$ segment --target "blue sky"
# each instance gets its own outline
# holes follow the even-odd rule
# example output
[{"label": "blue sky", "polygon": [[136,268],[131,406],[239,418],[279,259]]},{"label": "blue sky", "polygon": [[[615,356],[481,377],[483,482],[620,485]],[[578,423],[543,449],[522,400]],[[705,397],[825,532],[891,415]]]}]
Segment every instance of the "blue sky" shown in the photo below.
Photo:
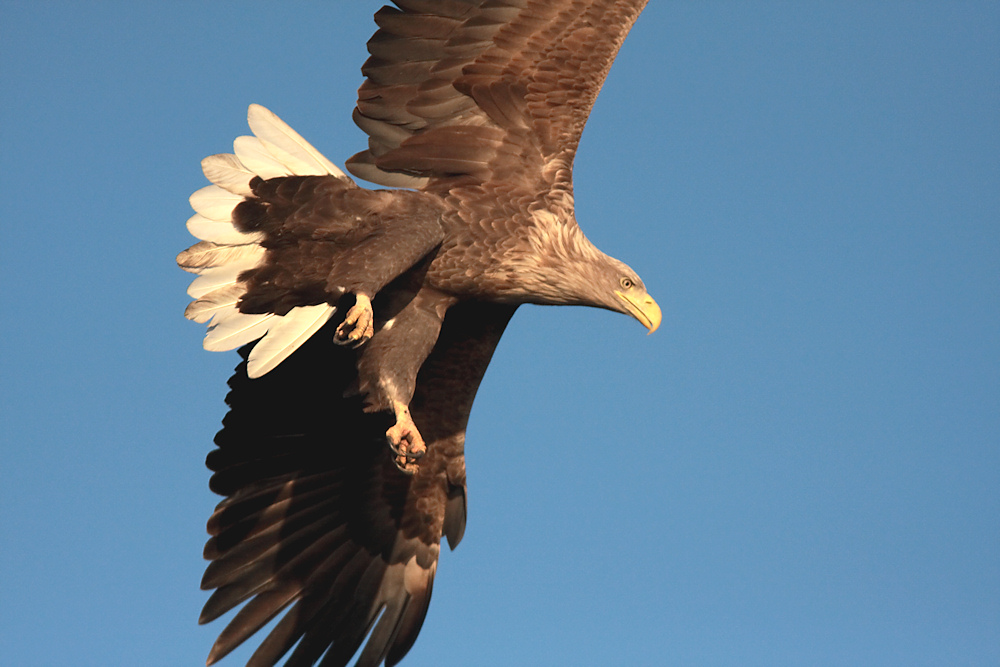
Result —
[{"label": "blue sky", "polygon": [[[508,329],[479,394],[468,433],[469,526],[459,550],[442,555],[430,614],[406,665],[996,665],[1000,659],[1000,5],[988,2],[675,3],[653,0],[624,46],[584,134],[575,170],[578,219],[595,244],[636,268],[664,310],[663,327],[650,338],[636,322],[598,310],[524,307]],[[230,151],[252,101],[274,110],[337,164],[365,146],[350,117],[377,1],[346,3],[0,3],[0,196],[0,273],[4,352],[0,358],[0,650],[8,665],[201,665],[221,624],[197,627],[205,522],[215,502],[203,463],[224,412],[225,382],[238,357],[200,349],[204,328],[182,318],[189,276],[174,266],[175,253],[189,245],[187,195],[206,184],[197,163],[207,154]],[[221,664],[242,665],[243,650]]]}]

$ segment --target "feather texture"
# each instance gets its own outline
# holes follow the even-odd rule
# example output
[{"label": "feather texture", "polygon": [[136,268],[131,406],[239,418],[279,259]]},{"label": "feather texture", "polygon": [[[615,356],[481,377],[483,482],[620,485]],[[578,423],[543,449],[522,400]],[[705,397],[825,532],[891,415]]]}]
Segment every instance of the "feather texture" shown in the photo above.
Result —
[{"label": "feather texture", "polygon": [[249,196],[253,193],[248,184],[255,174],[246,168],[234,154],[218,154],[204,158],[201,163],[204,174],[209,181],[235,194],[243,196]]},{"label": "feather texture", "polygon": [[198,277],[192,282],[187,291],[192,298],[197,299],[217,290],[236,284],[239,280],[239,275],[249,268],[253,268],[252,264],[238,262],[232,264],[204,269],[198,272]]},{"label": "feather texture", "polygon": [[180,253],[177,258],[178,265],[186,271],[197,273],[204,269],[236,263],[247,264],[254,267],[264,257],[265,251],[261,246],[254,243],[235,245],[218,244],[204,241]]},{"label": "feather texture", "polygon": [[252,350],[248,359],[248,377],[253,378],[262,376],[277,366],[326,323],[336,310],[334,306],[324,303],[315,305],[294,308],[281,318],[279,322],[271,327],[265,337]]},{"label": "feather texture", "polygon": [[261,235],[255,233],[247,234],[236,229],[231,220],[212,220],[200,214],[196,214],[187,221],[187,228],[190,233],[197,238],[219,244],[240,245],[260,241]]},{"label": "feather texture", "polygon": [[[245,603],[226,625],[208,658],[211,665],[276,617],[282,615],[247,664],[252,667],[272,667],[285,656],[285,667],[346,666],[364,642],[355,667],[395,666],[413,645],[426,615],[436,572],[442,526],[447,521],[449,488],[464,485],[463,435],[475,392],[513,307],[463,303],[449,311],[439,341],[422,369],[413,413],[427,439],[428,450],[415,476],[402,475],[385,454],[385,414],[362,411],[362,399],[348,391],[358,378],[353,351],[329,343],[336,321],[329,322],[272,372],[252,380],[244,363],[230,381],[229,412],[206,463],[214,472],[210,488],[225,496],[208,523],[210,538],[203,553],[210,561],[201,587],[216,590],[206,604],[199,622],[209,622]],[[244,347],[239,353],[246,359],[254,351]]]},{"label": "feather texture", "polygon": [[195,301],[191,302],[185,310],[185,317],[199,323],[207,323],[214,315],[229,311],[236,311],[238,302],[244,291],[243,286],[235,284],[209,293]]},{"label": "feather texture", "polygon": [[199,214],[211,220],[222,221],[231,221],[233,208],[245,198],[241,195],[235,194],[215,184],[203,188],[193,193],[189,199],[192,208]]},{"label": "feather texture", "polygon": [[251,129],[268,152],[276,159],[291,170],[297,175],[323,175],[328,174],[345,178],[345,174],[275,114],[261,105],[251,104],[248,111],[248,122]]},{"label": "feather texture", "polygon": [[234,141],[234,149],[236,156],[246,167],[265,180],[293,175],[291,170],[280,162],[268,151],[257,137],[251,136],[239,136]]},{"label": "feather texture", "polygon": [[204,349],[211,351],[228,351],[254,341],[264,336],[275,319],[281,319],[274,314],[248,315],[237,311],[221,314],[216,316],[209,327],[204,343]]},{"label": "feather texture", "polygon": [[[367,80],[359,88],[354,120],[369,136],[369,148],[346,161],[350,173],[383,185],[400,183],[395,174],[431,180],[419,187],[447,191],[456,181],[521,182],[523,191],[533,193],[553,186],[543,176],[568,171],[589,113],[623,39],[648,0],[504,0],[500,2],[445,0],[403,0],[376,13],[377,32],[367,43],[370,56],[362,68]],[[503,140],[527,149],[513,154],[494,145],[483,145],[481,135],[460,136],[447,130],[457,127],[494,128],[502,131]],[[453,151],[460,145],[479,152],[476,160],[439,160],[441,151]]]},{"label": "feather texture", "polygon": [[191,194],[190,203],[196,214],[188,220],[187,229],[201,241],[178,255],[177,261],[181,268],[198,275],[188,288],[188,294],[195,299],[184,312],[186,317],[209,326],[204,342],[204,348],[214,351],[229,350],[260,339],[248,360],[248,377],[260,377],[276,367],[328,321],[336,307],[327,303],[293,308],[285,314],[241,312],[239,308],[248,286],[240,278],[265,263],[267,250],[259,244],[265,236],[260,232],[243,233],[234,225],[234,211],[243,202],[256,200],[250,182],[255,178],[266,180],[279,177],[332,175],[349,181],[342,171],[271,111],[255,103],[248,109],[248,122],[255,136],[240,136],[234,142],[234,154],[219,154],[206,157],[202,162],[203,173],[213,183]]}]

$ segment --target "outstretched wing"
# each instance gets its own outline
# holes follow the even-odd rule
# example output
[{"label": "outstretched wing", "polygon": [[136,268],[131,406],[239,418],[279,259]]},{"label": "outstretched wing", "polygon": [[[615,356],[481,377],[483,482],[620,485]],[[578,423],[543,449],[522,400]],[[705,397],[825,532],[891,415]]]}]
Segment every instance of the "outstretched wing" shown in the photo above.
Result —
[{"label": "outstretched wing", "polygon": [[540,184],[569,183],[573,158],[588,115],[621,44],[647,0],[395,0],[400,9],[385,7],[374,16],[380,28],[367,44],[371,56],[362,69],[367,79],[360,89],[354,120],[369,136],[369,149],[348,160],[348,169],[357,176],[379,184],[421,188],[446,188],[452,182],[473,183],[513,178],[530,180],[532,191],[540,191]]},{"label": "outstretched wing", "polygon": [[210,488],[225,497],[209,521],[205,557],[210,561],[201,586],[214,590],[199,619],[205,623],[248,601],[221,633],[209,657],[209,664],[217,661],[290,606],[250,660],[250,666],[273,666],[295,645],[286,665],[312,665],[323,655],[323,665],[345,665],[371,632],[357,665],[396,664],[412,646],[427,611],[443,533],[453,548],[461,538],[465,521],[464,430],[476,391],[513,307],[471,303],[456,306],[447,314],[437,345],[420,372],[411,412],[429,447],[415,476],[403,475],[391,460],[384,435],[392,416],[362,411],[361,398],[343,398],[355,375],[355,353],[330,342],[335,321],[328,324],[268,375],[250,381],[243,361],[230,381],[229,412],[206,464],[214,472]]}]

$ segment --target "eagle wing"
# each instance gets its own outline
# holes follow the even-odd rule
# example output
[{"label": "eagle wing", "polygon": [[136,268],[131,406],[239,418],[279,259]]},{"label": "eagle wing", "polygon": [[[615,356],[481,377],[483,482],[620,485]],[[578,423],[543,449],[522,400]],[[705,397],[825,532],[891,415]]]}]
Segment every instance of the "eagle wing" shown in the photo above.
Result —
[{"label": "eagle wing", "polygon": [[240,351],[244,358],[230,382],[229,411],[206,463],[214,472],[210,488],[225,497],[209,521],[205,557],[210,561],[201,586],[214,590],[199,620],[207,623],[248,600],[220,635],[209,657],[209,665],[220,659],[291,605],[248,663],[255,666],[272,666],[295,645],[286,665],[311,665],[325,654],[323,665],[345,665],[369,635],[357,665],[396,664],[414,643],[428,608],[442,534],[454,549],[465,526],[464,431],[478,385],[514,307],[470,302],[453,307],[446,316],[437,344],[421,370],[410,411],[430,447],[415,476],[403,475],[390,460],[384,438],[392,416],[363,412],[359,397],[344,397],[356,376],[354,351],[332,344],[332,321],[277,368],[251,381],[246,370],[249,345]]},{"label": "eagle wing", "polygon": [[369,136],[369,148],[347,161],[348,169],[357,176],[382,185],[445,190],[458,183],[469,184],[508,179],[533,181],[525,188],[538,193],[562,183],[568,188],[573,160],[586,120],[621,44],[647,0],[395,0],[400,9],[385,7],[374,16],[379,28],[367,45],[371,56],[362,69],[367,79],[360,88],[354,120]]}]

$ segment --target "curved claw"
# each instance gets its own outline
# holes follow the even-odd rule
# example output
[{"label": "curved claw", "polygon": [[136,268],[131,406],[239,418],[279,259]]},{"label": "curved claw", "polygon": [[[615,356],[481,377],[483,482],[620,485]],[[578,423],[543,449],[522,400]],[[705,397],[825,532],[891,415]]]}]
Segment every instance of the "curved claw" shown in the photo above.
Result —
[{"label": "curved claw", "polygon": [[414,475],[419,470],[419,466],[415,463],[408,463],[404,457],[395,457],[393,461],[398,469],[403,473],[409,476]]},{"label": "curved claw", "polygon": [[394,427],[388,430],[386,434],[388,443],[393,453],[399,456],[415,459],[420,459],[426,454],[426,447],[417,431],[399,431],[393,433]]},{"label": "curved claw", "polygon": [[427,450],[426,445],[411,418],[407,406],[397,402],[395,409],[397,423],[386,431],[387,442],[394,455],[393,460],[397,467],[406,474],[414,474],[418,468],[417,461],[424,456]]},{"label": "curved claw", "polygon": [[335,331],[333,339],[335,343],[342,345],[349,345],[356,348],[368,341],[374,335],[374,317],[370,299],[365,295],[357,293],[355,303],[347,313],[344,320]]}]

